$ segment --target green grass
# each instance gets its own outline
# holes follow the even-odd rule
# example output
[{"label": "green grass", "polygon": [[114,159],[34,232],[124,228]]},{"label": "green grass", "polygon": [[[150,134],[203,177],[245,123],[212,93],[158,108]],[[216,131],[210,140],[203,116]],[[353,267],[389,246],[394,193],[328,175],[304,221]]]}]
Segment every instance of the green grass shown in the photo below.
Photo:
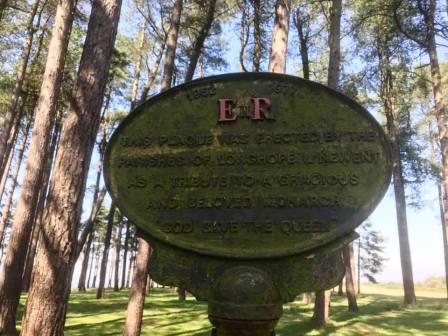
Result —
[{"label": "green grass", "polygon": [[[310,320],[313,305],[304,305],[299,300],[284,306],[284,314],[276,329],[277,336],[322,335],[432,335],[448,335],[448,301],[444,299],[445,291],[440,289],[417,287],[418,304],[406,307],[402,303],[402,291],[399,285],[363,285],[363,293],[358,300],[360,313],[351,313],[347,311],[345,298],[333,296],[331,306],[331,321],[325,329],[315,330]],[[210,327],[206,314],[207,304],[198,302],[190,296],[185,302],[179,302],[173,290],[157,288],[147,297],[144,314],[142,335],[161,336],[210,336]],[[115,293],[107,290],[105,299],[96,301],[94,292],[79,294],[75,292],[71,295],[66,324],[66,336],[92,336],[121,335],[124,323],[127,303],[127,292]]]}]

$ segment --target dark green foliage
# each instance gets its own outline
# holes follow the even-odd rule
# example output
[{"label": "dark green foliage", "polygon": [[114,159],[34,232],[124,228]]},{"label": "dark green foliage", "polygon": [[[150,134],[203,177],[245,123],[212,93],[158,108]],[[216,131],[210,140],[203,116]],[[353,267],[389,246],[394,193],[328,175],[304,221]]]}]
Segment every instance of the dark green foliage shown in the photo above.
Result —
[{"label": "dark green foliage", "polygon": [[360,270],[357,270],[370,282],[377,283],[376,276],[382,272],[384,264],[387,259],[384,255],[385,244],[385,240],[378,230],[373,229],[373,224],[366,220],[359,229],[360,237],[358,240],[358,258],[360,258]]}]

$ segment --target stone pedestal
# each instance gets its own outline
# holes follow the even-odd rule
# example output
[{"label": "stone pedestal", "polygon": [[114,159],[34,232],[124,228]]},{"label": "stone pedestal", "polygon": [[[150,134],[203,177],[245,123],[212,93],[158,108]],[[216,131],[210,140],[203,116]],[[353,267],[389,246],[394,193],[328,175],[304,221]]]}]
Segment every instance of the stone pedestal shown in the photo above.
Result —
[{"label": "stone pedestal", "polygon": [[216,328],[215,335],[220,336],[271,336],[275,334],[273,330],[282,314],[282,302],[281,297],[273,282],[265,272],[257,268],[253,267],[240,266],[231,268],[223,273],[214,286],[212,292],[208,312],[210,321]]}]

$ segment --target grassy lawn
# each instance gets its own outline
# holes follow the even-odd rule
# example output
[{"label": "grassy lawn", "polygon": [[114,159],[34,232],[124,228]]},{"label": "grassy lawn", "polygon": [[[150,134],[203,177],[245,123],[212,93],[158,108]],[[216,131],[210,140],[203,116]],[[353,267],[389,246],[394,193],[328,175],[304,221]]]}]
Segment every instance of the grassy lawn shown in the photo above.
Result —
[{"label": "grassy lawn", "polygon": [[[415,306],[406,307],[402,306],[401,289],[398,285],[363,285],[363,293],[359,299],[360,313],[347,313],[345,298],[333,296],[331,307],[331,321],[325,329],[315,330],[309,321],[312,313],[312,305],[304,305],[299,300],[284,306],[284,314],[276,329],[278,336],[325,335],[448,335],[448,301],[443,298],[445,292],[441,289],[417,288],[418,302]],[[157,288],[147,297],[144,314],[142,335],[161,336],[191,335],[198,336],[210,336],[210,327],[206,314],[207,304],[196,302],[191,296],[184,302],[179,302],[173,290]],[[114,335],[121,335],[125,319],[125,312],[127,304],[127,292],[116,293],[107,291],[105,300],[96,300],[94,292],[79,294],[74,292],[71,296],[66,325],[66,336],[80,336],[93,335],[97,336]]]}]

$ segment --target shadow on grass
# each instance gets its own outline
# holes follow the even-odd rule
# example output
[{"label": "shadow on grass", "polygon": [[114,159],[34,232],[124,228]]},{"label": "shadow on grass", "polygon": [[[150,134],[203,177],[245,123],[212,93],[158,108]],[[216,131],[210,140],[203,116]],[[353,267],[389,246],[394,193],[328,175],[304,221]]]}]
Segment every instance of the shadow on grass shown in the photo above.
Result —
[{"label": "shadow on grass", "polygon": [[[294,302],[284,306],[284,313],[276,329],[277,336],[324,335],[364,336],[369,335],[448,335],[448,303],[445,299],[419,298],[416,305],[404,306],[400,297],[377,294],[360,295],[358,302],[361,310],[357,313],[347,312],[346,299],[342,297],[333,297],[331,305],[331,322],[324,328],[317,330],[310,321],[312,313],[312,305],[305,305],[299,302]],[[191,297],[186,301],[180,302],[172,289],[155,289],[146,299],[142,331],[141,335],[162,336],[210,336],[211,326],[207,318],[207,303],[198,302]],[[66,336],[82,336],[89,335],[102,336],[121,335],[124,326],[128,295],[127,291],[116,293],[108,290],[104,299],[99,300],[95,299],[95,293],[91,291],[86,293],[75,293],[71,295],[66,324]],[[24,296],[18,314],[19,322],[23,310]]]},{"label": "shadow on grass", "polygon": [[448,303],[442,299],[421,298],[416,305],[404,306],[400,299],[384,295],[369,295],[359,297],[360,309],[359,313],[348,312],[345,298],[332,297],[331,320],[326,327],[317,330],[311,321],[312,305],[306,306],[295,303],[288,305],[276,331],[279,336],[306,335],[310,334],[315,335],[428,335],[448,335]]}]

